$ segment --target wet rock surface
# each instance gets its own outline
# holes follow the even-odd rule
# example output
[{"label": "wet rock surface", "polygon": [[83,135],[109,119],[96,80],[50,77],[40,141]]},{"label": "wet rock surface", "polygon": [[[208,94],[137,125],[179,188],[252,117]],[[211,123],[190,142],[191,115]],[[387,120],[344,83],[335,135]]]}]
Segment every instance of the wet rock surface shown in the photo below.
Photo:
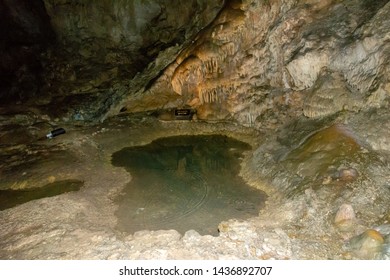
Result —
[{"label": "wet rock surface", "polygon": [[[263,160],[267,157],[259,152],[272,146],[276,151],[267,150],[270,158],[278,155],[280,144],[268,142],[267,137],[275,137],[276,131],[259,131],[228,123],[208,123],[197,121],[177,121],[163,122],[146,115],[129,115],[92,127],[68,127],[67,133],[54,139],[43,142],[48,151],[52,148],[51,144],[55,142],[74,157],[79,164],[71,164],[65,169],[54,170],[52,180],[84,180],[84,187],[77,191],[35,200],[1,211],[1,231],[0,255],[2,259],[194,259],[377,259],[388,258],[388,203],[390,196],[388,182],[388,167],[385,162],[373,163],[374,167],[367,167],[362,163],[353,165],[359,176],[353,180],[332,179],[331,183],[325,183],[321,180],[312,180],[292,196],[282,190],[295,185],[295,180],[280,179],[268,180],[267,171],[271,173],[280,165]],[[269,197],[265,206],[256,217],[239,220],[229,219],[220,222],[218,236],[203,235],[192,229],[181,234],[175,230],[146,230],[129,234],[118,230],[117,199],[128,183],[135,178],[121,167],[113,167],[110,162],[112,153],[125,147],[145,145],[158,138],[177,135],[193,135],[201,133],[205,135],[222,134],[250,143],[254,150],[244,154],[240,175],[253,187],[265,191]],[[364,232],[375,229],[383,239],[373,238],[370,233],[365,237]],[[35,185],[45,186],[47,178],[35,177]],[[324,169],[320,168],[310,176],[321,176]],[[50,175],[50,169],[39,169],[35,171]],[[35,166],[23,167],[24,172],[34,171]],[[55,165],[56,158],[44,158]],[[2,177],[10,172],[2,169]],[[296,141],[304,146],[307,140]],[[321,131],[315,126],[314,133]],[[353,221],[346,226],[345,220]],[[308,135],[299,138],[308,140]],[[367,154],[376,154],[373,149]],[[292,146],[291,152],[298,147]]]}]

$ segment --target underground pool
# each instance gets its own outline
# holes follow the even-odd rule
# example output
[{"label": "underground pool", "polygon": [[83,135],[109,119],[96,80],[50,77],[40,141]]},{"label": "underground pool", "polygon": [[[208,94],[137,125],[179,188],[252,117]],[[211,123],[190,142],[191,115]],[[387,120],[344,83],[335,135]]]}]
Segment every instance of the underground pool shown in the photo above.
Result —
[{"label": "underground pool", "polygon": [[18,190],[0,190],[0,211],[3,210],[14,207],[21,204],[34,200],[41,199],[41,198],[57,196],[58,195],[69,192],[78,191],[84,184],[84,182],[79,180],[64,180],[60,181],[54,182],[39,188],[35,188]]},{"label": "underground pool", "polygon": [[252,149],[248,144],[226,136],[218,135],[208,135],[204,136],[177,136],[158,139],[145,146],[126,147],[112,155],[112,165],[119,167],[123,167],[131,174],[132,179],[115,201],[118,206],[116,213],[118,220],[117,228],[121,231],[131,233],[142,230],[161,230],[174,229],[183,234],[188,230],[193,229],[204,235],[218,235],[218,224],[223,221],[234,218],[239,219],[246,219],[258,215],[266,199],[265,193],[247,185],[239,175],[240,163],[244,152]]}]

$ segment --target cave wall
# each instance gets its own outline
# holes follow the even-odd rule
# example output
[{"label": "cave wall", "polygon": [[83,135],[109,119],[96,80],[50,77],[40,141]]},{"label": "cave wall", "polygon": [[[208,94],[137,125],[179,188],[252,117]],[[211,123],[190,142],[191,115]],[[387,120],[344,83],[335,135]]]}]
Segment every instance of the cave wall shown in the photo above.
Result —
[{"label": "cave wall", "polygon": [[[4,82],[9,81],[9,75],[16,76],[3,91],[2,96],[10,97],[6,103],[12,104],[11,100],[16,99],[35,111],[54,119],[86,121],[100,120],[111,106],[144,85],[174,59],[182,45],[213,20],[223,5],[223,0],[202,1],[192,0],[184,4],[180,1],[157,0],[143,1],[136,0],[92,1],[82,0],[78,1],[64,0],[19,0],[15,1],[1,0],[0,11],[4,17],[2,23],[2,31],[6,39],[1,46],[2,50],[9,51],[2,54],[1,72]],[[161,64],[153,62],[160,54],[164,52]],[[27,94],[26,98],[18,98],[32,88],[34,93]],[[22,78],[28,80],[27,86],[23,86]],[[24,55],[27,44],[29,53]],[[39,75],[39,80],[34,77]]]},{"label": "cave wall", "polygon": [[42,78],[40,74],[43,70],[40,62],[40,53],[47,49],[48,45],[53,42],[55,35],[50,25],[49,18],[46,13],[43,3],[39,0],[23,1],[25,0],[0,0],[0,35],[1,39],[0,44],[0,101],[13,103],[22,101],[33,96],[37,95],[42,83]]},{"label": "cave wall", "polygon": [[151,58],[155,58],[159,51],[176,44],[181,44],[200,29],[207,25],[221,5],[222,1],[186,1],[185,6],[180,0],[153,0],[148,1],[134,0],[106,0],[94,1],[82,0],[78,1],[50,0],[44,0],[47,12],[51,19],[51,23],[61,43],[66,47],[87,58],[104,59],[109,63],[120,63],[124,60],[135,59],[131,56],[142,56],[148,64]]},{"label": "cave wall", "polygon": [[177,107],[190,107],[196,109],[198,118],[209,120],[233,120],[248,126],[256,125],[261,120],[268,120],[271,125],[302,114],[311,118],[322,117],[344,110],[357,111],[373,107],[387,106],[389,97],[389,38],[390,22],[387,15],[390,11],[389,1],[337,0],[267,0],[262,1],[248,0],[180,1],[156,0],[151,1],[129,0],[100,1],[42,0],[1,0],[0,4],[2,19],[2,56],[0,68],[2,82],[0,100],[29,100],[28,106],[52,118],[74,121],[100,121],[123,112],[153,111]]},{"label": "cave wall", "polygon": [[188,1],[184,4],[179,1],[158,0],[144,1],[135,0],[93,1],[79,1],[45,0],[46,9],[58,38],[58,48],[47,54],[45,60],[46,68],[46,88],[43,89],[46,99],[41,101],[39,106],[53,117],[66,120],[87,121],[95,121],[104,120],[108,113],[113,114],[112,108],[127,96],[133,96],[153,79],[170,63],[174,60],[178,52],[194,35],[211,22],[222,7],[223,1],[219,0],[207,1]]},{"label": "cave wall", "polygon": [[[165,101],[164,96],[176,97],[176,102],[162,104],[158,106],[190,106],[197,109],[199,119],[233,119],[247,125],[253,125],[257,119],[268,119],[276,121],[282,117],[289,118],[303,113],[306,117],[322,117],[344,110],[356,111],[374,106],[387,106],[390,87],[388,71],[389,49],[388,45],[390,21],[386,15],[390,12],[390,4],[386,1],[365,1],[357,0],[335,1],[322,1],[308,0],[304,1],[282,0],[258,1],[245,0],[241,1],[228,1],[224,9],[208,27],[200,32],[192,44],[180,53],[173,64],[168,67],[151,89],[145,91],[143,100],[135,100],[130,96],[122,103],[130,110],[151,109],[157,105],[148,102],[157,98]],[[275,117],[275,110],[280,113]]]}]

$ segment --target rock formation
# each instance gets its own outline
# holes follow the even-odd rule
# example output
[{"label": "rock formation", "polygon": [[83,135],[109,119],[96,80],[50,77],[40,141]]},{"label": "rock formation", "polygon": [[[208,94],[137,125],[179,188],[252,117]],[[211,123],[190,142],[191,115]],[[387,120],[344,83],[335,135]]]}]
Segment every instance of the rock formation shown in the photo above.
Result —
[{"label": "rock formation", "polygon": [[[68,108],[51,115],[67,119],[97,121],[124,111],[131,112],[188,106],[198,110],[200,119],[229,119],[251,126],[277,103],[286,110],[286,115],[303,113],[309,117],[319,117],[345,110],[357,111],[381,104],[388,97],[389,21],[386,16],[390,8],[386,1],[298,1],[294,0],[274,1],[231,0],[227,1],[193,1],[184,5],[174,1],[151,1],[147,4],[136,1],[77,1],[44,0],[10,5],[9,1],[2,1],[5,23],[11,28],[18,28],[19,33],[5,33],[8,42],[1,48],[7,50],[2,61],[13,61],[2,65],[2,73],[12,76],[1,96],[25,100],[39,91],[40,101],[29,102],[41,110],[50,111],[65,104]],[[35,61],[18,62],[16,57],[21,55]],[[39,83],[34,81],[39,73]],[[47,42],[53,43],[48,49]]]},{"label": "rock formation", "polygon": [[[198,109],[201,118],[233,119],[252,125],[255,119],[264,113],[267,101],[273,103],[278,96],[283,96],[286,107],[302,106],[300,102],[293,101],[290,97],[300,98],[304,100],[303,110],[305,116],[316,117],[328,115],[344,110],[358,110],[372,106],[377,98],[382,100],[387,98],[388,78],[385,74],[389,57],[386,39],[388,32],[385,26],[390,26],[386,16],[390,6],[384,1],[375,1],[369,5],[360,1],[344,1],[340,3],[333,1],[276,1],[251,1],[227,1],[223,9],[209,26],[200,32],[190,45],[186,47],[150,88],[143,93],[147,95],[176,97],[180,106],[190,106]],[[124,102],[124,106],[132,108],[132,101]],[[152,110],[156,103],[149,107],[146,103],[145,107]],[[160,106],[170,106],[163,101]]]}]

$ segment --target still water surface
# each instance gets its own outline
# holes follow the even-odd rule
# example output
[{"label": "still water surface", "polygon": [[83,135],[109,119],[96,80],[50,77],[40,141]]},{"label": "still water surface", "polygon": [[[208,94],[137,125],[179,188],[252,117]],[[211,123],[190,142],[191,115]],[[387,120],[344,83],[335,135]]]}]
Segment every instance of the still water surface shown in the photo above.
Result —
[{"label": "still water surface", "polygon": [[265,193],[256,189],[249,187],[238,175],[240,168],[240,160],[244,151],[250,150],[251,147],[247,144],[225,136],[217,135],[210,136],[178,136],[158,139],[149,145],[125,148],[112,155],[112,165],[124,167],[132,174],[132,180],[117,199],[119,207],[116,213],[118,220],[118,229],[125,232],[132,233],[141,230],[175,229],[183,234],[188,230],[193,229],[202,234],[218,235],[218,224],[222,221],[234,218],[243,219],[259,215],[259,211],[264,205],[266,197]]},{"label": "still water surface", "polygon": [[69,192],[78,191],[84,185],[84,181],[74,180],[64,180],[51,183],[39,188],[35,188],[18,190],[0,190],[0,211],[3,210],[14,207],[21,204],[34,200],[41,199],[41,198],[57,196],[58,195]]}]

